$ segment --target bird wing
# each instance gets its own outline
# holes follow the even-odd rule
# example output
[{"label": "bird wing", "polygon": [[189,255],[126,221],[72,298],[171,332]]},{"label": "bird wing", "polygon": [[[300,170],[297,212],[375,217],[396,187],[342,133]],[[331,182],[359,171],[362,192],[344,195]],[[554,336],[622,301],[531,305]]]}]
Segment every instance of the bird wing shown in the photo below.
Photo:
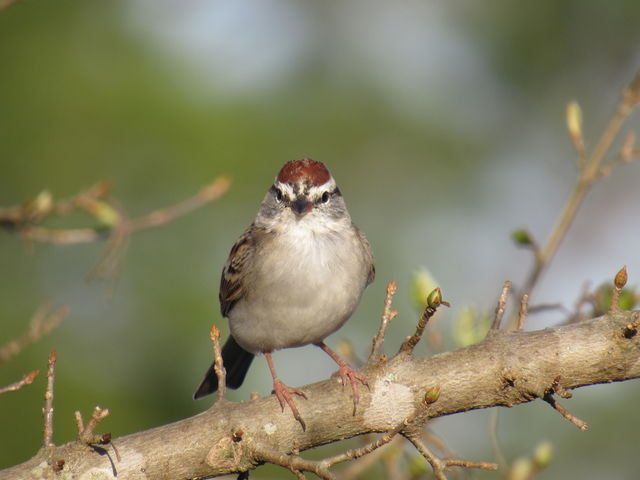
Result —
[{"label": "bird wing", "polygon": [[246,294],[247,289],[245,280],[255,252],[256,237],[265,233],[265,231],[252,225],[240,236],[233,246],[231,250],[222,272],[219,294],[220,306],[223,317],[227,317],[229,313],[237,302]]},{"label": "bird wing", "polygon": [[367,280],[367,286],[373,282],[375,278],[375,263],[372,248],[369,242],[363,232],[354,224],[353,225],[364,248],[365,258],[369,266],[369,270]]}]

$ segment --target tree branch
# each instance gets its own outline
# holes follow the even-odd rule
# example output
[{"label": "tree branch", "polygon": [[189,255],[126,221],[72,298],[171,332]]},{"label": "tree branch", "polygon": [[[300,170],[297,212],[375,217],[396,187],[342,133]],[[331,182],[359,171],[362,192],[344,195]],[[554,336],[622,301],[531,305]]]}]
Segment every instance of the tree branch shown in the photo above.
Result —
[{"label": "tree branch", "polygon": [[[594,148],[589,158],[585,159],[585,152],[578,146],[579,162],[579,169],[574,189],[565,206],[547,242],[537,253],[533,268],[526,281],[521,293],[530,295],[538,281],[540,276],[552,260],[577,214],[578,209],[582,202],[590,186],[601,177],[601,169],[606,156],[612,144],[617,137],[623,124],[632,111],[640,102],[640,73],[637,73],[630,83],[623,89],[619,103],[611,119]],[[569,123],[569,129],[573,140],[581,142],[581,119]],[[626,150],[632,148],[627,145]]]},{"label": "tree branch", "polygon": [[[265,460],[264,452],[277,452],[282,462],[295,470],[306,462],[297,452],[371,432],[391,432],[422,408],[418,423],[437,417],[470,410],[498,406],[510,407],[547,396],[552,391],[562,396],[565,390],[593,384],[640,378],[640,335],[635,334],[640,326],[640,311],[618,311],[595,319],[537,331],[497,331],[478,344],[424,359],[400,353],[386,362],[378,362],[363,369],[371,388],[363,391],[357,415],[352,415],[351,394],[335,378],[304,387],[310,402],[301,402],[300,409],[308,425],[305,432],[288,412],[282,412],[274,395],[248,402],[216,404],[201,414],[167,425],[114,439],[117,443],[121,461],[114,461],[76,441],[55,448],[55,458],[63,463],[49,464],[41,454],[24,463],[0,472],[0,477],[9,480],[25,478],[38,467],[43,472],[40,478],[51,478],[54,468],[64,468],[64,472],[80,477],[88,472],[101,478],[152,479],[157,480],[201,478],[251,470]],[[432,403],[425,402],[425,392],[432,390],[435,384],[440,388],[440,396]]]}]

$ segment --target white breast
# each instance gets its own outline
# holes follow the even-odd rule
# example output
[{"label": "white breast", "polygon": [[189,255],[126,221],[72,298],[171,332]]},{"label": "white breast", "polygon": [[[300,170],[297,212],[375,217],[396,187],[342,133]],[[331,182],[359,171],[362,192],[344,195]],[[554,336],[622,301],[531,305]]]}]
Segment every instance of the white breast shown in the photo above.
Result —
[{"label": "white breast", "polygon": [[304,219],[286,229],[286,233],[277,234],[257,252],[248,282],[253,286],[228,315],[232,334],[242,347],[253,352],[262,352],[319,342],[342,326],[356,308],[366,284],[369,266],[366,261],[364,247],[353,227],[336,229],[327,224],[312,230]]}]

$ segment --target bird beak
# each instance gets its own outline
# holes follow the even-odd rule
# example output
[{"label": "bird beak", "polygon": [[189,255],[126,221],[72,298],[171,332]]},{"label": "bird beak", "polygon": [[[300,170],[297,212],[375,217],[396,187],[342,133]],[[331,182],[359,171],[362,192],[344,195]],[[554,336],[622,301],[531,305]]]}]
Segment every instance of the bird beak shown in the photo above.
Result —
[{"label": "bird beak", "polygon": [[291,203],[291,207],[296,214],[301,215],[308,212],[312,208],[312,203],[308,201],[305,197],[299,195],[296,200]]}]

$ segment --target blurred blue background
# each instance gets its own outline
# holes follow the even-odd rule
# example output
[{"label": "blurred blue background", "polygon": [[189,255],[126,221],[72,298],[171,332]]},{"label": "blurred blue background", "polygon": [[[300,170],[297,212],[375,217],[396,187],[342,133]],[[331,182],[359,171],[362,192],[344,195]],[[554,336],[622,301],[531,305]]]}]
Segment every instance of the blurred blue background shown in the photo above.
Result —
[{"label": "blurred blue background", "polygon": [[[351,322],[328,340],[333,345],[346,337],[363,359],[379,321],[386,283],[395,278],[400,286],[395,303],[400,312],[386,339],[390,353],[412,329],[418,314],[410,299],[410,275],[423,265],[429,269],[454,307],[438,321],[449,349],[452,319],[466,306],[492,310],[504,279],[521,284],[531,265],[531,253],[512,246],[510,232],[525,225],[540,242],[545,241],[574,183],[577,162],[564,122],[566,102],[576,98],[584,109],[586,145],[592,148],[613,111],[620,89],[640,68],[640,3],[634,0],[611,2],[482,2],[229,0],[39,1],[22,1],[0,12],[0,206],[20,203],[47,188],[58,198],[67,197],[104,178],[116,184],[114,195],[133,217],[187,198],[220,173],[232,176],[232,190],[220,200],[165,227],[135,234],[117,282],[85,280],[103,252],[104,244],[68,246],[27,245],[15,236],[0,232],[0,344],[22,333],[36,307],[46,301],[68,305],[71,312],[58,329],[0,370],[0,385],[7,385],[33,369],[45,371],[48,351],[57,348],[55,442],[74,438],[73,410],[89,413],[96,404],[110,409],[112,415],[100,427],[118,436],[183,418],[205,409],[213,399],[194,402],[190,398],[211,359],[208,331],[213,321],[228,331],[218,312],[217,291],[220,271],[233,242],[251,220],[282,162],[307,156],[326,163],[339,183],[355,222],[367,233],[377,258],[377,277]],[[580,389],[567,406],[591,426],[584,434],[541,402],[500,411],[499,436],[507,460],[529,453],[542,439],[552,441],[557,459],[539,478],[634,478],[638,435],[623,412],[636,410],[640,389],[636,382]],[[544,276],[531,303],[561,303],[572,309],[585,281],[601,284],[626,263],[635,286],[640,274],[639,165],[623,166],[592,189],[553,265]],[[43,373],[33,386],[0,397],[0,468],[28,459],[40,445]],[[492,460],[487,412],[474,412],[435,421],[432,427],[465,459]],[[283,381],[294,387],[327,378],[336,368],[324,354],[308,347],[280,352],[274,357]],[[247,399],[251,390],[267,395],[272,387],[264,360],[258,359],[234,399]],[[563,321],[563,312],[530,317],[528,328],[539,328]],[[259,469],[251,478],[279,478],[280,470]],[[92,220],[78,215],[63,225],[92,225]],[[623,130],[640,131],[637,114]],[[481,478],[497,478],[495,474],[474,474]]]}]

